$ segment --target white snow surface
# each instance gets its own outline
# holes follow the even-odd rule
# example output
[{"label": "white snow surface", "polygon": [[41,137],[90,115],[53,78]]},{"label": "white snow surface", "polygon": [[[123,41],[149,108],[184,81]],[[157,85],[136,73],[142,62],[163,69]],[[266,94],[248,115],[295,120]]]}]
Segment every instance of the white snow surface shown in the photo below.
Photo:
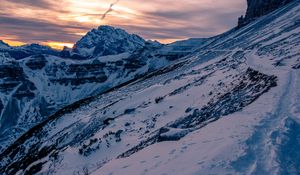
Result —
[{"label": "white snow surface", "polygon": [[[42,163],[39,173],[44,174],[71,174],[120,175],[128,174],[133,175],[180,175],[217,174],[300,174],[300,69],[295,67],[299,63],[300,47],[300,2],[296,1],[236,31],[232,30],[206,45],[200,47],[184,59],[176,61],[161,70],[109,93],[103,94],[91,101],[32,130],[34,134],[27,137],[10,148],[22,147],[25,151],[0,155],[3,159],[0,164],[0,172],[7,167],[6,172],[17,170],[11,163],[21,164],[30,155],[30,148],[36,147],[39,154],[43,148],[56,147],[45,156],[31,162],[26,168],[17,172],[21,174]],[[204,111],[208,108],[215,109],[199,116],[199,110]],[[269,80],[273,80],[276,75],[276,86],[270,86]],[[205,115],[211,116],[201,122],[197,123]],[[242,108],[235,106],[240,104]],[[249,98],[254,101],[248,102]]]}]

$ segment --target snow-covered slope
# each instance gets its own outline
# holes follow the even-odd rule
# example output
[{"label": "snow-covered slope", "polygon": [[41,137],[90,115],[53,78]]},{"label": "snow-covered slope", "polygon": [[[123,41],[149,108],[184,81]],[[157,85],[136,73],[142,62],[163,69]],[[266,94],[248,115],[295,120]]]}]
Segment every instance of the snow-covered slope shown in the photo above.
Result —
[{"label": "snow-covered slope", "polygon": [[121,54],[121,53],[133,51],[139,48],[142,48],[145,44],[145,40],[137,35],[133,34],[129,34],[122,29],[116,28],[109,26],[101,26],[97,29],[94,29],[89,32],[81,39],[75,44],[73,50],[71,51],[71,55],[78,55],[86,58],[98,56],[103,56]]},{"label": "snow-covered slope", "polygon": [[18,60],[11,58],[11,52],[4,52],[0,53],[0,153],[8,145],[14,141],[22,134],[35,125],[44,120],[59,109],[77,101],[106,91],[110,89],[149,73],[168,65],[173,61],[185,56],[191,52],[191,50],[179,51],[180,47],[168,46],[153,42],[146,42],[144,46],[133,51],[114,55],[95,57],[93,59],[81,60],[76,60],[68,58],[63,58],[48,54],[49,48],[34,44],[18,47],[9,47],[12,51],[29,50],[36,52],[31,56]]},{"label": "snow-covered slope", "polygon": [[76,61],[48,55],[36,55],[17,61],[5,57],[1,57],[0,74],[0,136],[1,148],[10,143],[33,126],[42,121],[59,109],[67,105],[84,98],[98,94],[135,78],[143,75],[149,71],[152,71],[164,65],[168,64],[168,60],[164,58],[154,58],[143,57],[140,52],[135,56],[128,53],[118,55],[102,57],[85,61]]},{"label": "snow-covered slope", "polygon": [[26,133],[0,155],[0,174],[35,174],[39,172],[47,174],[94,174],[98,175],[135,174],[244,174],[300,174],[300,144],[300,116],[299,95],[300,81],[300,47],[300,2],[296,1],[238,30],[233,30],[200,47],[194,52],[162,69],[114,90],[96,97],[80,101],[61,110]]}]

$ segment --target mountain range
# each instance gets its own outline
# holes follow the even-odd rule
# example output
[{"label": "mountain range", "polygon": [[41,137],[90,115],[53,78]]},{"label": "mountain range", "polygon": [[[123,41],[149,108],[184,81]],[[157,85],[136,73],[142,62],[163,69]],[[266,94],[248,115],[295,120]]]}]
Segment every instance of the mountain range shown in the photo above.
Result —
[{"label": "mountain range", "polygon": [[300,158],[300,102],[300,57],[300,2],[296,0],[279,2],[271,1],[249,0],[245,17],[240,18],[238,26],[227,32],[211,38],[197,38],[166,44],[145,40],[138,36],[110,26],[102,26],[89,32],[71,48],[57,51],[47,47],[34,44],[20,47],[12,47],[0,41],[0,174],[93,174],[97,175],[136,174],[280,174],[300,174]]},{"label": "mountain range", "polygon": [[[60,109],[79,100],[106,92],[120,85],[136,79],[168,65],[173,61],[178,59],[192,52],[195,47],[199,44],[194,45],[192,41],[201,39],[196,39],[178,42],[168,45],[164,45],[157,42],[147,41],[136,35],[129,34],[123,30],[108,26],[101,26],[97,29],[94,29],[76,43],[73,49],[65,49],[60,52],[45,46],[34,44],[17,47],[11,47],[3,42],[1,42],[0,51],[2,55],[0,62],[0,123],[0,150],[4,149],[17,138],[29,129],[39,123],[43,121]],[[202,41],[196,42],[201,44],[206,42]]]}]

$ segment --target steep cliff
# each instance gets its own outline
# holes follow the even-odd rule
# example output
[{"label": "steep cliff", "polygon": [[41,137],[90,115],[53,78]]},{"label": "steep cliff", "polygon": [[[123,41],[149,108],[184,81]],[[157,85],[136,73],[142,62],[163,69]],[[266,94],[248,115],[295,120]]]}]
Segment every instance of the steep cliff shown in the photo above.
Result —
[{"label": "steep cliff", "polygon": [[247,0],[247,7],[248,5],[247,11],[244,18],[244,16],[242,16],[240,17],[238,23],[238,28],[242,27],[247,24],[258,18],[267,14],[289,3],[295,0]]}]

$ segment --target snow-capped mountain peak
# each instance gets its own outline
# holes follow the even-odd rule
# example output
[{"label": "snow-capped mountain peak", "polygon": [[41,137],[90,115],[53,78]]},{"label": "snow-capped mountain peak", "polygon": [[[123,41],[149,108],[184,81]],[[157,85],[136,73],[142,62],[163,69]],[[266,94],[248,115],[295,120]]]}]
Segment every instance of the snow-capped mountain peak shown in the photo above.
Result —
[{"label": "snow-capped mountain peak", "polygon": [[139,36],[134,34],[128,34],[125,30],[104,25],[106,26],[101,26],[96,29],[93,29],[89,32],[76,43],[72,51],[73,56],[75,54],[79,55],[83,57],[93,57],[98,56],[115,55],[126,52],[133,51],[144,46],[145,44],[145,40]]}]

